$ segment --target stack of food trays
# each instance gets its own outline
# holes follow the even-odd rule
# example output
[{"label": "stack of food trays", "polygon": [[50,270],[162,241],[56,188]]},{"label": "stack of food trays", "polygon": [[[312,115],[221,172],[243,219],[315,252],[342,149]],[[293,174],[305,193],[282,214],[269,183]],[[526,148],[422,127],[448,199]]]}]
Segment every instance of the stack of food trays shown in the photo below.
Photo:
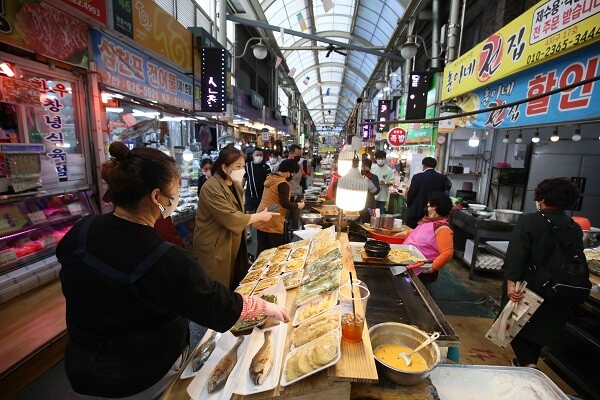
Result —
[{"label": "stack of food trays", "polygon": [[290,341],[290,351],[286,358],[280,382],[280,386],[286,386],[312,375],[337,363],[341,357],[340,341],[341,337],[340,330],[340,308],[337,304],[337,291],[332,291],[299,306],[296,311]]},{"label": "stack of food trays", "polygon": [[[298,305],[312,298],[338,288],[340,282],[343,266],[341,260],[341,250],[339,241],[334,241],[329,243],[327,248],[320,248],[317,250],[313,250],[307,259],[303,280],[296,296],[294,304]],[[318,257],[314,257],[314,252],[318,252]]]},{"label": "stack of food trays", "polygon": [[299,286],[302,281],[306,257],[309,251],[310,241],[301,241],[294,243],[287,244],[274,248],[263,251],[252,265],[238,287],[235,291],[245,295],[256,294],[275,284],[279,278],[282,278],[286,289],[290,289]]}]

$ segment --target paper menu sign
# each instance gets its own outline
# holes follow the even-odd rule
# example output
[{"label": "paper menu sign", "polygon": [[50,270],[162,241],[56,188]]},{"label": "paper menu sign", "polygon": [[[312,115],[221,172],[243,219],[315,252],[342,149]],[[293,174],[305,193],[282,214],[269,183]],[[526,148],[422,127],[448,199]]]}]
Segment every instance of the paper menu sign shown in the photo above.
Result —
[{"label": "paper menu sign", "polygon": [[67,175],[69,181],[76,180],[81,180],[86,178],[85,164],[85,160],[83,154],[67,154],[67,171],[68,177]]},{"label": "paper menu sign", "polygon": [[43,211],[36,211],[38,212],[33,212],[28,214],[28,218],[29,218],[31,222],[35,224],[35,223],[44,222],[47,220],[46,216]]}]

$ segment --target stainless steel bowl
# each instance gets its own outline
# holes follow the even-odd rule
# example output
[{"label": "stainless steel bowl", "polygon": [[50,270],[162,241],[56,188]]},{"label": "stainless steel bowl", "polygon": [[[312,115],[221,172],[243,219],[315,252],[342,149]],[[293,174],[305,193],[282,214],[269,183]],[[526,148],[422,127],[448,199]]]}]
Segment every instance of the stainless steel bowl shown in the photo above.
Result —
[{"label": "stainless steel bowl", "polygon": [[307,214],[302,214],[300,217],[304,225],[309,224],[315,224],[319,223],[322,219],[322,215],[321,214],[313,213],[309,213]]},{"label": "stainless steel bowl", "polygon": [[523,213],[524,212],[506,209],[495,209],[494,212],[495,212],[496,220],[507,223],[514,224],[516,223],[519,218]]},{"label": "stainless steel bowl", "polygon": [[598,237],[600,234],[600,229],[598,228],[592,227],[591,230],[583,230],[583,243],[585,248],[592,247],[596,247],[596,246],[598,242]]},{"label": "stainless steel bowl", "polygon": [[[389,322],[373,326],[369,330],[369,334],[373,350],[380,345],[387,343],[391,343],[400,344],[408,347],[414,349],[427,339],[428,335],[424,332],[411,326],[399,323]],[[388,379],[397,384],[402,385],[416,385],[428,377],[431,370],[432,370],[440,363],[440,351],[438,345],[434,342],[419,351],[419,355],[423,356],[429,367],[426,371],[418,372],[414,372],[399,370],[389,366],[381,362],[375,357],[376,366],[379,372]]]}]

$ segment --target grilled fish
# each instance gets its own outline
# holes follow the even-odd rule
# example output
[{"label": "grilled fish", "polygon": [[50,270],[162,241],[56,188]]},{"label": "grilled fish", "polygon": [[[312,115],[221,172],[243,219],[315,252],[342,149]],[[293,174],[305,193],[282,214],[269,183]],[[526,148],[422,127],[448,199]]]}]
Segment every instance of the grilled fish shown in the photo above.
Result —
[{"label": "grilled fish", "polygon": [[207,387],[208,393],[213,393],[223,388],[238,359],[237,355],[237,351],[244,339],[244,337],[239,337],[235,345],[219,362],[209,378]]},{"label": "grilled fish", "polygon": [[194,355],[192,362],[192,371],[197,372],[203,365],[207,360],[214,350],[216,346],[218,332],[213,331],[209,339],[202,344]]},{"label": "grilled fish", "polygon": [[259,385],[263,383],[269,374],[273,365],[274,355],[274,350],[271,338],[272,331],[264,331],[264,343],[262,346],[252,359],[249,370],[251,379],[255,385]]}]

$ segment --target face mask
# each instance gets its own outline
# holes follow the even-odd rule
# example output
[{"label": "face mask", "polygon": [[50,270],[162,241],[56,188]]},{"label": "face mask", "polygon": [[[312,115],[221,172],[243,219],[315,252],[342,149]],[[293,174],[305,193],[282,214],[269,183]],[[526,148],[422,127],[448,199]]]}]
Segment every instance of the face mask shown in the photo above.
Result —
[{"label": "face mask", "polygon": [[206,170],[208,171],[203,171],[203,174],[208,178],[212,176],[211,170]]},{"label": "face mask", "polygon": [[385,165],[385,160],[380,159],[376,161],[377,165],[381,167]]},{"label": "face mask", "polygon": [[179,193],[177,193],[174,198],[173,200],[167,196],[168,199],[170,203],[167,207],[165,207],[161,204],[158,206],[161,212],[161,215],[165,218],[169,217],[175,210],[177,208],[179,201]]},{"label": "face mask", "polygon": [[263,161],[263,157],[261,156],[257,156],[255,157],[254,158],[254,163],[259,164]]},{"label": "face mask", "polygon": [[290,182],[293,178],[293,175],[289,175],[291,176],[286,177],[286,181]]},{"label": "face mask", "polygon": [[535,200],[536,209],[539,210],[540,210],[540,202],[536,201]]},{"label": "face mask", "polygon": [[294,159],[296,162],[299,162],[301,158],[301,156],[295,156]]},{"label": "face mask", "polygon": [[234,181],[236,181],[241,184],[241,183],[243,180],[245,173],[245,169],[241,169],[237,170],[232,170],[232,172],[230,174],[231,179]]}]

